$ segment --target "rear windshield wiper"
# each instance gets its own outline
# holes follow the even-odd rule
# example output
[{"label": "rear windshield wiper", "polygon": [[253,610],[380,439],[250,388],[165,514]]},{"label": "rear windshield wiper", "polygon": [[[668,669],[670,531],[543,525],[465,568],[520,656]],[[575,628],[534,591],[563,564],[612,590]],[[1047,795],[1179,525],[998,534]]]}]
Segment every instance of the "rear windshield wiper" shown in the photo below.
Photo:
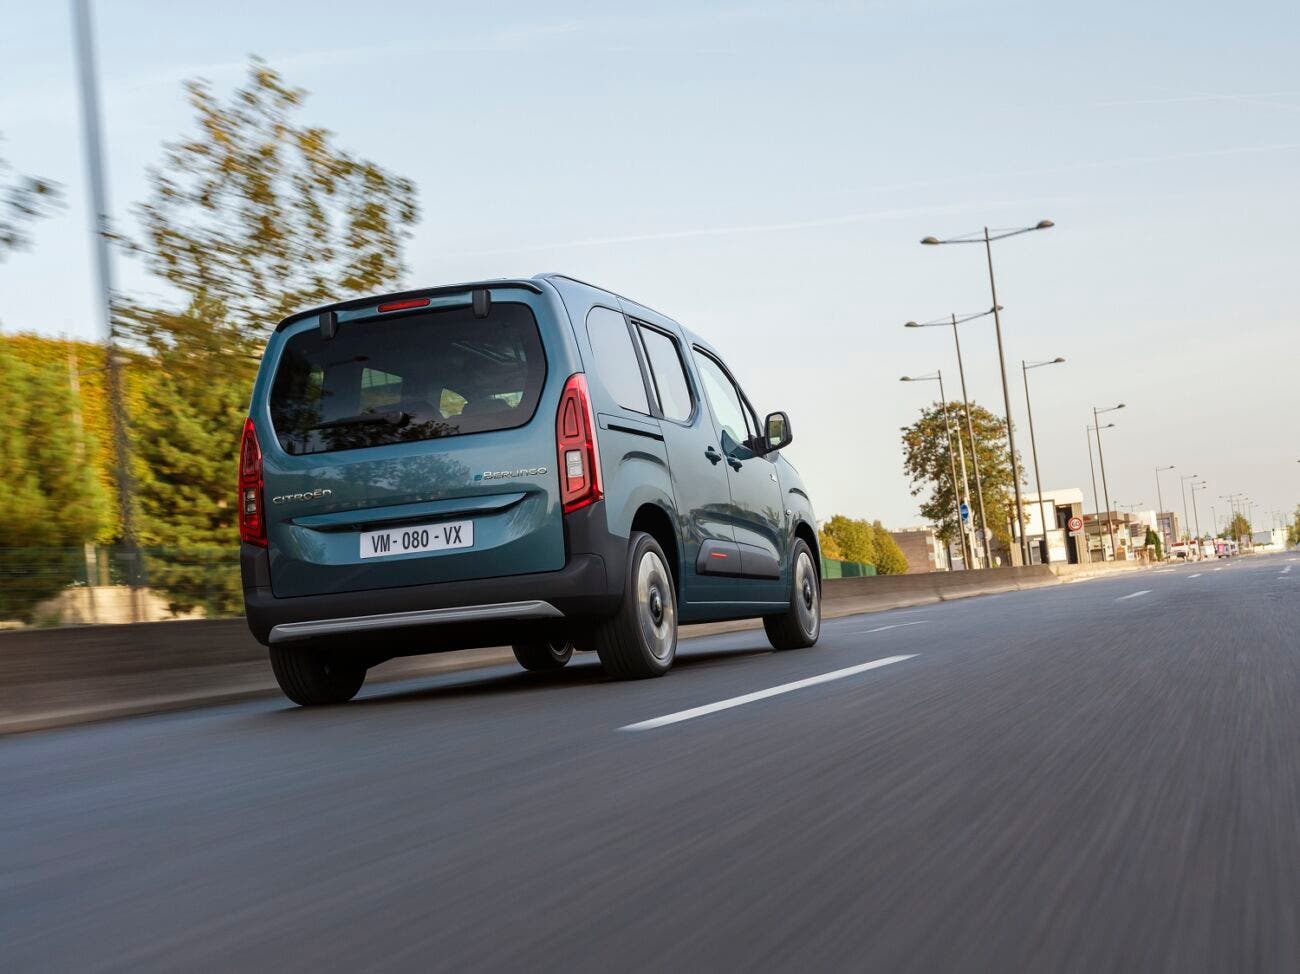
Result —
[{"label": "rear windshield wiper", "polygon": [[405,426],[412,418],[410,414],[402,411],[391,411],[379,413],[371,412],[326,421],[315,425],[310,429],[328,429],[355,426],[384,424],[398,427]]}]

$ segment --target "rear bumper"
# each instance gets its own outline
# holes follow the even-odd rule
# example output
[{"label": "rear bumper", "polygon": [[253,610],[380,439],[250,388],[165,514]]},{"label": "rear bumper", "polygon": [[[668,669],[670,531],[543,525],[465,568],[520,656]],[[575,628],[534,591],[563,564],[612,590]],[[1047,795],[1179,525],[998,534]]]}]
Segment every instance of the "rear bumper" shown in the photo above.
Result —
[{"label": "rear bumper", "polygon": [[273,595],[266,549],[241,544],[241,564],[247,622],[254,637],[264,645],[300,642],[368,652],[378,658],[502,644],[544,636],[562,629],[567,622],[607,616],[616,610],[622,595],[627,541],[607,533],[602,503],[566,517],[567,560],[560,571],[458,581],[385,589],[282,598]]}]

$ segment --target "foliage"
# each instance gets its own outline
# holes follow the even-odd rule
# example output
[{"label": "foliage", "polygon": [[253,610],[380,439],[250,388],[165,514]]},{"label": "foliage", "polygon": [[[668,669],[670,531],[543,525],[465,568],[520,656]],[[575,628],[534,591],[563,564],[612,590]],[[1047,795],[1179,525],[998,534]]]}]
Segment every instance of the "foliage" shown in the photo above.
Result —
[{"label": "foliage", "polygon": [[823,558],[841,561],[846,560],[842,550],[836,538],[829,534],[823,529],[818,532],[818,540],[820,553]]},{"label": "foliage", "polygon": [[1163,559],[1163,545],[1159,533],[1152,528],[1148,526],[1145,539],[1145,546],[1155,548],[1155,557],[1158,561]]},{"label": "foliage", "polygon": [[[911,481],[912,496],[926,495],[920,507],[922,515],[936,525],[939,537],[950,544],[960,537],[950,462],[950,443],[942,405],[936,402],[912,425],[901,430],[904,455],[904,468]],[[974,449],[966,427],[962,402],[951,402],[947,407],[954,426],[963,443],[969,465],[973,456],[978,458],[989,530],[1005,544],[1011,544],[1009,527],[1013,505],[1013,482],[1005,421],[972,401],[970,407],[972,424],[978,449]],[[970,484],[974,519],[978,518],[972,468]]]},{"label": "foliage", "polygon": [[830,518],[822,527],[821,537],[832,541],[840,554],[832,556],[845,561],[876,565],[878,554],[876,543],[875,532],[871,524],[865,520],[853,519],[837,514]]},{"label": "foliage", "polygon": [[1250,522],[1239,512],[1234,514],[1226,529],[1226,537],[1239,541],[1250,536],[1252,532],[1252,528]]},{"label": "foliage", "polygon": [[877,556],[875,564],[878,574],[884,575],[905,574],[909,566],[906,558],[901,549],[888,530],[883,527],[881,521],[877,520],[872,523]]},{"label": "foliage", "polygon": [[29,176],[8,177],[11,168],[4,159],[0,159],[0,262],[10,252],[26,247],[30,242],[27,225],[43,217],[47,216],[62,204],[61,191],[55,183]]},{"label": "foliage", "polygon": [[1293,515],[1292,523],[1288,526],[1287,541],[1288,545],[1293,545],[1300,544],[1300,505],[1298,505]]}]

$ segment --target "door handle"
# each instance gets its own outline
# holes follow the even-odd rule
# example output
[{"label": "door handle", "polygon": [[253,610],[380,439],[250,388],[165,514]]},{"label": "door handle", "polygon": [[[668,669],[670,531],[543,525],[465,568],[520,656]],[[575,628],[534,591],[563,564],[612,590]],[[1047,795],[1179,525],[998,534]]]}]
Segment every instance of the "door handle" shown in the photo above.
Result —
[{"label": "door handle", "polygon": [[721,454],[711,445],[706,448],[705,453],[706,458],[713,464],[716,465],[722,458]]},{"label": "door handle", "polygon": [[728,464],[732,467],[732,469],[737,471],[741,469],[743,465],[741,461],[732,456],[728,455],[727,460]]}]

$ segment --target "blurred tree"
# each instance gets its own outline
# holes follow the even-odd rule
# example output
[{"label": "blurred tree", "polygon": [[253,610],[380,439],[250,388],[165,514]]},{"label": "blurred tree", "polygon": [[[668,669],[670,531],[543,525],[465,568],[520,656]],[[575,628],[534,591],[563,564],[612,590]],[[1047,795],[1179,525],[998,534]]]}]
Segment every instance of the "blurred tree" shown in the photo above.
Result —
[{"label": "blurred tree", "polygon": [[[950,444],[941,404],[935,403],[912,425],[901,429],[905,471],[911,480],[911,494],[917,496],[929,491],[920,508],[922,515],[937,526],[939,537],[949,543],[957,542],[959,535],[949,460]],[[989,529],[1005,544],[1009,544],[1013,486],[1005,421],[972,401],[971,415],[977,449],[973,448],[963,419],[957,432],[962,438],[968,461],[973,454],[978,457]],[[964,416],[962,402],[952,402],[948,406],[951,416]]]},{"label": "blurred tree", "polygon": [[1153,528],[1148,527],[1145,539],[1145,546],[1155,548],[1155,556],[1156,560],[1163,560],[1163,548],[1160,536]]},{"label": "blurred tree", "polygon": [[30,242],[27,225],[49,214],[61,205],[61,195],[57,184],[41,179],[27,176],[11,176],[12,169],[4,159],[0,158],[0,262],[10,252],[27,246]]},{"label": "blurred tree", "polygon": [[883,575],[904,574],[908,571],[909,564],[904,554],[888,530],[883,527],[881,521],[877,520],[872,523],[877,559],[875,563],[877,574]]},{"label": "blurred tree", "polygon": [[828,534],[824,529],[818,532],[818,542],[821,556],[828,559],[837,560],[845,560],[843,552],[836,538]]},{"label": "blurred tree", "polygon": [[1291,524],[1288,528],[1288,535],[1287,540],[1289,545],[1293,545],[1300,544],[1300,505],[1298,505],[1293,515],[1293,519]]},{"label": "blurred tree", "polygon": [[860,519],[853,519],[837,514],[828,520],[822,527],[822,537],[832,540],[839,552],[839,560],[875,565],[877,557],[875,534],[870,523]]},{"label": "blurred tree", "polygon": [[1227,537],[1240,542],[1241,540],[1250,536],[1252,532],[1252,528],[1250,522],[1240,513],[1235,513],[1229,523],[1225,533]]},{"label": "blurred tree", "polygon": [[[198,129],[194,137],[167,145],[160,166],[150,170],[151,194],[137,209],[143,236],[121,242],[182,299],[181,307],[118,302],[115,325],[146,349],[153,369],[131,427],[143,543],[152,549],[148,566],[154,586],[167,588],[177,609],[202,603],[210,612],[237,608],[239,593],[234,541],[233,481],[242,421],[261,351],[271,327],[287,314],[310,306],[395,287],[403,271],[402,246],[417,215],[414,184],[336,146],[329,131],[297,120],[306,93],[288,86],[277,72],[256,57],[250,62],[246,83],[224,102],[203,81],[185,85]],[[224,549],[224,566],[212,561]]]}]

